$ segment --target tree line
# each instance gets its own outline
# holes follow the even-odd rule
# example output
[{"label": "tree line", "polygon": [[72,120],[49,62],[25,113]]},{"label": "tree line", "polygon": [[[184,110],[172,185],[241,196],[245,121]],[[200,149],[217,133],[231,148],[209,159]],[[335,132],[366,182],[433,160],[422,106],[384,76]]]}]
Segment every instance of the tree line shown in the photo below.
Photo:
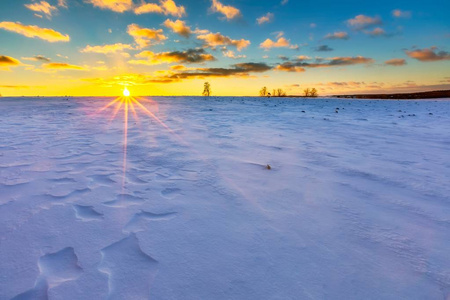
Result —
[{"label": "tree line", "polygon": [[[280,88],[276,89],[273,89],[272,93],[269,92],[268,88],[264,86],[259,92],[259,96],[264,97],[285,97],[287,96],[286,91]],[[317,89],[313,88],[312,89],[308,88],[303,91],[303,96],[308,97],[316,97],[318,96],[318,92]]]},{"label": "tree line", "polygon": [[[272,90],[271,94],[268,89],[265,85],[259,92],[259,96],[264,97],[286,97],[287,95],[286,91],[280,88]],[[303,92],[303,96],[306,97],[316,97],[318,96],[318,92],[316,88],[306,88]],[[204,89],[202,95],[205,96],[210,96],[211,94],[211,86],[209,82],[205,82],[204,85]]]}]

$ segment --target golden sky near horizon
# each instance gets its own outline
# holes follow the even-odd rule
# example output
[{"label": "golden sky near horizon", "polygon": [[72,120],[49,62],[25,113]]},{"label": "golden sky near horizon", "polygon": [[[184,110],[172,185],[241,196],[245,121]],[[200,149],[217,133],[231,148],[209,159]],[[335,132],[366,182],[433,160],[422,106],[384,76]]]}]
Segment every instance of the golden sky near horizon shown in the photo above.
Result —
[{"label": "golden sky near horizon", "polygon": [[126,85],[134,95],[201,95],[205,80],[211,83],[213,96],[256,96],[264,85],[270,90],[281,88],[291,95],[300,95],[305,88],[317,88],[321,94],[409,92],[450,88],[450,31],[446,12],[450,7],[448,1],[437,1],[427,7],[406,1],[383,1],[376,5],[354,1],[339,4],[329,0],[319,0],[313,4],[289,0],[278,1],[161,0],[157,1],[109,0],[29,0],[25,1],[3,1],[0,6],[0,93],[4,96],[64,96],[118,96]]}]

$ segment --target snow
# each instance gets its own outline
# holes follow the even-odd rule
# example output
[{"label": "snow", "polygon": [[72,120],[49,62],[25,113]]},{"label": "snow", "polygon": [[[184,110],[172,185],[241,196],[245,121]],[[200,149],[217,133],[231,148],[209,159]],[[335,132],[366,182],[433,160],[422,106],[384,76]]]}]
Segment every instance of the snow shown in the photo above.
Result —
[{"label": "snow", "polygon": [[112,98],[1,98],[0,106],[0,299],[250,299],[448,299],[450,295],[450,100],[398,101],[315,99],[156,97],[140,101],[158,120],[136,105],[137,121],[129,111],[126,156],[124,160],[124,110],[119,110],[114,120],[114,105],[100,111]]}]

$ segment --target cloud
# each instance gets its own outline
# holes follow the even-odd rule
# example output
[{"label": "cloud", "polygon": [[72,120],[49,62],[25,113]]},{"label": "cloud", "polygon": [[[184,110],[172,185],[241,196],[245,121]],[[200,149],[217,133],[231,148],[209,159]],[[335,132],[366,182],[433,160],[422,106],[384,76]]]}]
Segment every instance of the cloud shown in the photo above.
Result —
[{"label": "cloud", "polygon": [[30,38],[39,38],[46,41],[51,42],[69,42],[70,40],[69,35],[65,35],[52,29],[45,28],[41,28],[37,26],[31,25],[24,25],[19,22],[0,22],[0,28],[13,32],[17,33]]},{"label": "cloud", "polygon": [[289,0],[282,0],[280,4],[283,5],[287,4]]},{"label": "cloud", "polygon": [[328,34],[323,38],[332,40],[339,39],[348,40],[349,38],[349,36],[347,32],[336,32]]},{"label": "cloud", "polygon": [[3,69],[9,70],[11,66],[12,67],[13,67],[21,65],[22,63],[18,60],[12,57],[0,55],[0,70]]},{"label": "cloud", "polygon": [[410,51],[406,50],[405,53],[410,57],[417,60],[424,62],[429,62],[445,60],[450,60],[450,53],[445,51],[437,51],[437,47],[432,47],[428,49],[419,49]]},{"label": "cloud", "polygon": [[183,36],[187,38],[192,34],[192,31],[190,27],[185,24],[185,22],[180,20],[172,21],[168,19],[162,24],[165,26],[168,28],[169,28],[175,33],[179,35]]},{"label": "cloud", "polygon": [[135,24],[130,24],[127,29],[127,33],[134,38],[135,42],[139,45],[140,48],[144,48],[152,44],[153,43],[159,43],[167,39],[167,37],[163,34],[163,30],[161,29],[151,29],[140,27],[139,25]]},{"label": "cloud", "polygon": [[172,70],[156,72],[154,76],[139,74],[127,74],[116,76],[109,78],[85,78],[83,80],[107,87],[129,85],[127,86],[148,85],[156,83],[169,83],[178,82],[187,79],[214,77],[218,77],[222,78],[227,77],[248,77],[252,73],[261,73],[273,69],[265,63],[241,63],[232,65],[230,68],[187,68],[181,65],[177,65],[170,68]]},{"label": "cloud", "polygon": [[106,87],[119,86],[132,86],[147,85],[155,83],[170,83],[175,80],[170,79],[160,78],[152,76],[141,74],[136,74],[130,73],[132,74],[125,74],[108,78],[85,78],[82,80],[94,83],[94,84]]},{"label": "cloud", "polygon": [[366,33],[372,36],[372,37],[383,36],[387,36],[387,35],[384,29],[383,29],[379,27],[376,28],[371,31],[367,31],[364,33]]},{"label": "cloud", "polygon": [[365,64],[370,64],[374,62],[373,59],[360,56],[355,57],[335,57],[326,59],[318,58],[315,62],[311,63],[300,60],[290,62],[286,62],[281,64],[276,67],[276,70],[292,72],[303,72],[302,68],[312,68],[331,67],[348,66],[352,65]]},{"label": "cloud", "polygon": [[30,61],[45,62],[49,62],[52,60],[48,58],[41,55],[37,55],[33,57],[22,57],[22,59]]},{"label": "cloud", "polygon": [[138,15],[148,13],[157,13],[161,14],[170,15],[180,18],[186,14],[184,6],[177,6],[173,0],[159,0],[159,4],[153,3],[147,3],[143,2],[138,6],[134,8],[134,13]]},{"label": "cloud", "polygon": [[186,14],[185,12],[185,8],[182,6],[177,6],[173,0],[161,0],[160,3],[166,15],[169,14],[175,17],[181,18],[182,16]]},{"label": "cloud", "polygon": [[54,62],[56,63],[52,63],[44,64],[43,67],[44,69],[57,70],[77,70],[82,71],[87,70],[85,69],[87,68],[76,65],[72,65],[67,63],[60,63]]},{"label": "cloud", "polygon": [[45,14],[48,19],[51,19],[53,12],[59,11],[58,10],[58,8],[49,4],[49,3],[45,1],[42,1],[37,3],[25,4],[24,6],[29,9],[35,12]]},{"label": "cloud", "polygon": [[405,59],[392,59],[385,61],[386,66],[387,65],[396,66],[401,66],[406,65],[406,63]]},{"label": "cloud", "polygon": [[128,62],[131,64],[140,64],[153,65],[165,63],[199,63],[207,61],[212,61],[216,60],[214,56],[210,54],[206,53],[204,49],[189,49],[185,51],[177,51],[167,52],[155,53],[151,51],[144,51],[136,55],[137,58],[145,58],[148,60],[132,60]]},{"label": "cloud", "polygon": [[268,13],[262,16],[256,20],[259,25],[261,25],[265,23],[269,23],[273,21],[274,17],[274,14],[269,12]]},{"label": "cloud", "polygon": [[305,69],[305,68],[299,66],[295,66],[295,64],[286,63],[282,63],[284,64],[277,65],[275,69],[275,70],[289,72],[295,72],[299,73],[307,71]]},{"label": "cloud", "polygon": [[209,47],[224,46],[234,46],[236,47],[238,51],[240,51],[250,45],[250,41],[248,40],[243,39],[239,40],[234,40],[230,38],[219,33],[207,33],[209,34],[205,34],[199,35],[198,34],[197,39],[202,40],[203,40],[206,46]]},{"label": "cloud", "polygon": [[30,86],[18,85],[0,85],[0,88],[5,88],[20,89],[26,89],[30,88]]},{"label": "cloud", "polygon": [[102,9],[106,9],[111,10],[115,12],[122,13],[131,10],[133,7],[133,1],[131,0],[86,0],[90,3],[96,7],[98,7]]},{"label": "cloud", "polygon": [[365,29],[372,26],[382,24],[382,20],[377,16],[375,17],[371,17],[367,16],[360,14],[362,15],[357,15],[355,18],[347,20],[347,24],[357,30]]},{"label": "cloud", "polygon": [[133,50],[132,46],[128,44],[117,43],[115,44],[106,45],[98,46],[92,46],[88,45],[83,49],[80,50],[80,52],[85,53],[91,53],[110,54],[115,53],[122,52],[125,50]]},{"label": "cloud", "polygon": [[310,60],[311,58],[311,57],[303,55],[300,55],[296,57],[296,60],[301,61],[306,60]]},{"label": "cloud", "polygon": [[223,52],[223,56],[226,57],[234,59],[246,58],[246,55],[237,55],[233,52],[235,51],[229,50],[224,50]]},{"label": "cloud", "polygon": [[393,16],[397,18],[410,18],[412,14],[411,13],[410,11],[403,11],[399,9],[396,9],[392,11],[392,16]]},{"label": "cloud", "polygon": [[321,45],[317,47],[314,50],[317,52],[327,52],[335,50],[327,45]]},{"label": "cloud", "polygon": [[223,5],[222,3],[217,0],[212,0],[212,2],[211,11],[220,13],[224,15],[227,20],[231,20],[242,16],[240,10],[234,7],[230,6]]},{"label": "cloud", "polygon": [[66,9],[68,8],[67,1],[68,0],[58,0],[58,4],[56,4],[60,7],[66,8]]},{"label": "cloud", "polygon": [[269,38],[264,41],[264,42],[260,44],[260,48],[262,48],[266,50],[268,50],[272,48],[285,48],[298,49],[298,46],[296,45],[292,45],[291,46],[290,41],[283,37],[281,37],[277,39],[279,40],[273,41]]},{"label": "cloud", "polygon": [[273,68],[264,63],[241,63],[232,65],[231,68],[198,68],[192,71],[175,73],[165,77],[173,80],[177,80],[194,78],[217,77],[248,77],[252,73],[260,73],[268,71]]},{"label": "cloud", "polygon": [[142,4],[134,9],[134,13],[138,15],[148,13],[157,13],[164,14],[164,11],[162,7],[157,4],[153,3],[142,3]]}]

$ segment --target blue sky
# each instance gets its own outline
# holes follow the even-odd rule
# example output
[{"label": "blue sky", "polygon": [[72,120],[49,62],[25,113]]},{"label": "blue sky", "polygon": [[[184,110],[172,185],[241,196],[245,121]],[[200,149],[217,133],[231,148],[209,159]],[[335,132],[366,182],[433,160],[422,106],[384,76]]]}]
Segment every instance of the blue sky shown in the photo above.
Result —
[{"label": "blue sky", "polygon": [[[283,88],[290,94],[300,94],[305,87],[317,87],[321,94],[368,92],[408,91],[447,88],[450,83],[450,22],[448,18],[450,1],[431,1],[427,3],[407,1],[379,1],[375,3],[358,1],[231,1],[203,0],[199,1],[167,0],[156,1],[108,0],[30,0],[26,1],[1,1],[0,6],[0,92],[13,95],[28,94],[57,95],[63,94],[112,95],[124,84],[141,94],[196,95],[203,81],[210,81],[217,95],[256,95],[260,87]],[[169,24],[180,23],[185,31],[177,33]],[[49,37],[41,37],[44,28],[53,30]]]}]

